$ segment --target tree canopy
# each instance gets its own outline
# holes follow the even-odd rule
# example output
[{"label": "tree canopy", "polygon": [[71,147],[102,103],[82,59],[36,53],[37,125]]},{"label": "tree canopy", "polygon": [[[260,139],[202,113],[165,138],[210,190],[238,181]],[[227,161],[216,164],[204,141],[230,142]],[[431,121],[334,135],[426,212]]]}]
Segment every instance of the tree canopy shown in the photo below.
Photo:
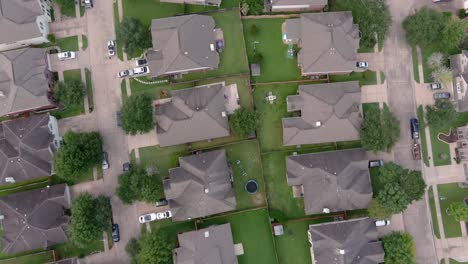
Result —
[{"label": "tree canopy", "polygon": [[249,111],[245,108],[241,107],[232,114],[229,119],[231,128],[232,128],[235,134],[242,138],[247,137],[257,129],[259,122],[259,113],[254,111]]},{"label": "tree canopy", "polygon": [[129,204],[137,200],[139,201],[154,202],[158,201],[162,195],[162,184],[161,180],[158,176],[154,175],[149,175],[144,169],[136,167],[132,167],[130,171],[119,176],[118,182],[119,184],[116,191],[117,195],[121,200],[124,204]]},{"label": "tree canopy", "polygon": [[408,197],[402,188],[398,183],[387,183],[379,193],[377,197],[379,201],[385,209],[394,214],[404,211],[407,207],[410,202]]},{"label": "tree canopy", "polygon": [[456,111],[454,106],[450,100],[438,99],[433,106],[427,105],[426,108],[426,118],[429,125],[435,128],[443,127],[445,124],[449,124],[453,122],[457,118],[458,114]]},{"label": "tree canopy", "polygon": [[457,47],[462,43],[465,38],[465,29],[467,25],[466,21],[461,20],[457,17],[450,14],[445,14],[438,10],[424,7],[417,11],[414,15],[408,16],[403,22],[403,26],[406,32],[406,38],[411,45],[419,45],[423,47],[432,47],[444,52]]},{"label": "tree canopy", "polygon": [[70,226],[70,239],[77,247],[86,247],[89,243],[101,238],[102,231],[106,229],[110,224],[112,214],[109,197],[101,196],[95,198],[87,193],[85,193],[80,195],[72,201],[71,210],[72,220]]},{"label": "tree canopy", "polygon": [[126,133],[134,135],[138,133],[145,133],[150,131],[154,126],[153,120],[153,116],[152,99],[148,95],[144,94],[137,95],[131,96],[124,101],[121,112],[122,128]]},{"label": "tree canopy", "polygon": [[392,213],[382,206],[378,199],[372,199],[372,200],[368,209],[367,208],[369,216],[369,217],[375,220],[379,220],[388,219],[390,218]]},{"label": "tree canopy", "polygon": [[147,232],[143,233],[138,243],[139,249],[138,253],[136,257],[137,263],[154,264],[173,264],[172,255],[173,243],[169,240],[167,235],[164,232],[160,231],[152,233]]},{"label": "tree canopy", "polygon": [[398,121],[396,118],[385,104],[382,110],[377,107],[370,107],[365,111],[363,122],[361,126],[360,134],[362,145],[365,149],[373,151],[390,151],[399,139],[400,131],[400,126]]},{"label": "tree canopy", "polygon": [[83,172],[87,170],[91,166],[98,164],[102,161],[102,143],[100,135],[96,132],[89,132],[77,133],[69,131],[64,136],[64,143],[62,147],[58,149],[54,156],[54,166],[56,174],[61,178],[67,181],[73,181],[80,177]]},{"label": "tree canopy", "polygon": [[409,264],[416,264],[415,255],[415,245],[413,239],[409,233],[393,232],[382,238],[385,255],[385,260],[384,258],[386,264],[398,264],[402,263]]},{"label": "tree canopy", "polygon": [[468,205],[467,205],[463,202],[455,202],[451,204],[450,204],[448,208],[451,218],[452,217],[457,221],[468,221]]},{"label": "tree canopy", "polygon": [[117,41],[124,47],[127,54],[136,55],[140,55],[134,53],[141,52],[147,48],[151,47],[151,43],[149,31],[137,18],[131,17],[124,17],[118,28],[117,33]]},{"label": "tree canopy", "polygon": [[55,84],[54,89],[54,98],[61,104],[65,106],[79,105],[79,104],[83,103],[84,93],[85,95],[85,90],[84,86],[82,82],[77,80],[65,80],[65,82],[59,82]]}]

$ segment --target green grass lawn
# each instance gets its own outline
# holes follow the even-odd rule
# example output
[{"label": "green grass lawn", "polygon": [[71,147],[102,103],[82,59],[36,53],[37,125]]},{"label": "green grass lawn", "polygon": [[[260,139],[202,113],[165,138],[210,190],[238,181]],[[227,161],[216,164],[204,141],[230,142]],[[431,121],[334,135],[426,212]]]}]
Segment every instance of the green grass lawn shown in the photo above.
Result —
[{"label": "green grass lawn", "polygon": [[86,88],[88,99],[89,110],[91,113],[94,109],[93,90],[91,75],[91,74],[90,70],[86,69],[85,68]]},{"label": "green grass lawn", "polygon": [[60,6],[60,11],[63,17],[64,16],[72,18],[75,18],[76,16],[75,10],[75,6],[74,5],[72,6],[67,7],[69,6],[65,7],[67,8],[61,8]]},{"label": "green grass lawn", "polygon": [[212,218],[205,220],[203,220],[200,228],[204,228],[214,224],[221,224],[230,223],[234,242],[235,244],[242,243],[244,251],[244,254],[238,257],[239,264],[273,264],[277,262],[274,244],[269,219],[269,215],[267,209],[259,209],[257,210],[237,213],[226,216]]},{"label": "green grass lawn", "polygon": [[435,203],[433,189],[431,185],[428,190],[429,202],[431,213],[432,223],[434,231],[434,235],[439,239],[440,239],[440,232],[438,223],[436,207]]},{"label": "green grass lawn", "polygon": [[78,36],[69,36],[71,37],[61,38],[56,40],[56,46],[59,46],[61,50],[61,52],[70,51],[79,51],[78,40]]},{"label": "green grass lawn", "polygon": [[133,17],[137,18],[142,21],[145,27],[150,27],[151,21],[152,19],[159,18],[170,17],[184,14],[184,5],[171,3],[164,3],[157,0],[140,1],[136,0],[122,0],[123,8],[123,13],[124,17]]},{"label": "green grass lawn", "polygon": [[25,255],[19,256],[13,258],[0,260],[0,264],[39,264],[48,263],[54,261],[53,255],[53,251],[41,251],[43,252],[34,253],[29,255]]},{"label": "green grass lawn", "polygon": [[79,6],[80,10],[80,17],[84,16],[85,12],[85,7],[84,6],[80,4],[80,8]]},{"label": "green grass lawn", "polygon": [[446,238],[458,237],[462,237],[460,222],[455,221],[452,217],[447,214],[446,211],[449,205],[454,202],[463,202],[463,198],[468,198],[468,188],[460,188],[456,183],[447,184],[437,185],[438,191],[443,224],[444,229]]},{"label": "green grass lawn", "polygon": [[372,188],[373,192],[373,196],[375,197],[378,195],[379,191],[383,189],[384,185],[380,180],[380,174],[378,166],[373,168],[369,168],[369,172],[370,172]]},{"label": "green grass lawn", "polygon": [[385,82],[386,77],[384,72],[382,71],[380,71],[380,79],[382,80],[380,80],[382,84]]},{"label": "green grass lawn", "polygon": [[[228,162],[233,172],[235,195],[236,193],[237,210],[239,210],[256,207],[263,206],[265,205],[265,195],[263,174],[261,160],[258,143],[256,140],[248,140],[250,141],[245,141],[234,144],[226,145],[224,148],[226,151]],[[258,192],[254,195],[250,194],[245,191],[245,184],[252,179],[258,182],[259,188]]]},{"label": "green grass lawn", "polygon": [[125,101],[128,97],[126,88],[126,84],[125,80],[121,80],[121,86],[120,84],[121,88],[122,100]]},{"label": "green grass lawn", "polygon": [[[120,23],[119,19],[118,10],[118,1],[115,1],[113,4],[114,23],[114,28],[116,36],[117,36],[117,31]],[[123,50],[122,48],[118,43],[116,39],[115,42],[117,53],[119,60],[123,61]]]},{"label": "green grass lawn", "polygon": [[426,135],[425,130],[426,126],[425,119],[424,110],[422,105],[421,104],[418,108],[418,116],[420,131],[420,138],[422,150],[423,160],[424,163],[428,168],[430,165],[428,157],[428,151]]},{"label": "green grass lawn", "polygon": [[416,46],[412,46],[412,57],[413,65],[414,79],[418,84],[420,81],[418,63],[418,55]]},{"label": "green grass lawn", "polygon": [[85,256],[104,251],[104,245],[102,239],[99,239],[94,241],[90,243],[84,248],[79,248],[74,245],[70,242],[53,246],[53,247],[57,252],[60,258],[64,258],[77,257],[81,258]]},{"label": "green grass lawn", "polygon": [[372,71],[366,71],[364,72],[351,72],[350,74],[334,75],[330,75],[330,81],[333,82],[356,81],[359,81],[360,85],[373,85],[377,84],[377,77],[376,72]]},{"label": "green grass lawn", "polygon": [[[78,105],[68,106],[64,106],[63,110],[56,110],[49,112],[58,119],[60,119],[79,115],[84,113],[85,112],[84,105],[84,100],[82,103]],[[81,73],[80,69],[75,69],[77,70],[71,70],[65,71],[63,72],[64,78],[64,80],[77,80],[81,82]]]},{"label": "green grass lawn", "polygon": [[[255,82],[270,82],[279,81],[298,80],[302,79],[300,70],[297,64],[297,58],[287,58],[287,54],[288,46],[282,42],[282,37],[281,26],[285,19],[244,19],[243,21],[245,41],[248,56],[250,60],[253,58],[254,52],[254,41],[258,53],[262,55],[263,58],[260,64],[261,68],[261,76],[251,78]],[[251,34],[251,28],[254,24],[258,29],[258,34]]]},{"label": "green grass lawn", "polygon": [[[151,233],[155,235],[157,235],[161,233],[159,232],[164,232],[167,236],[169,241],[171,244],[173,248],[175,248],[177,244],[177,234],[179,233],[191,231],[196,229],[196,227],[194,221],[174,222],[173,222],[169,219],[167,220],[159,221],[155,221],[151,222]],[[144,227],[144,225],[141,226]]]},{"label": "green grass lawn", "polygon": [[449,260],[449,264],[468,264],[468,262],[459,262],[455,260],[450,258]]},{"label": "green grass lawn", "polygon": [[88,45],[88,39],[86,35],[82,35],[82,49],[85,50],[87,49]]}]

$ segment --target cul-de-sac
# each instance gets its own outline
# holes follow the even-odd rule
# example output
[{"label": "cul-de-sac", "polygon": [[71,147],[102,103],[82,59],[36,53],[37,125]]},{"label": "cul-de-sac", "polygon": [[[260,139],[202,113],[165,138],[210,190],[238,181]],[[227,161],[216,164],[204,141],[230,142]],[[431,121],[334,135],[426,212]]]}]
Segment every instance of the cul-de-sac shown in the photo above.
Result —
[{"label": "cul-de-sac", "polygon": [[468,0],[0,0],[0,264],[468,264]]}]

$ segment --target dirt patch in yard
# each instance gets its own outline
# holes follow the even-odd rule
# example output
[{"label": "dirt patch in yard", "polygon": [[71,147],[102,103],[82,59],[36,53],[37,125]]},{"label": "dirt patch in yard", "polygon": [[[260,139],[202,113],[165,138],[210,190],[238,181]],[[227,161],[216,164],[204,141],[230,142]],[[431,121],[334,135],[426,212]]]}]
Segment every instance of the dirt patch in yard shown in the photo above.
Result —
[{"label": "dirt patch in yard", "polygon": [[456,132],[452,128],[449,130],[449,134],[441,133],[438,134],[438,138],[439,140],[448,144],[456,142],[458,138]]}]

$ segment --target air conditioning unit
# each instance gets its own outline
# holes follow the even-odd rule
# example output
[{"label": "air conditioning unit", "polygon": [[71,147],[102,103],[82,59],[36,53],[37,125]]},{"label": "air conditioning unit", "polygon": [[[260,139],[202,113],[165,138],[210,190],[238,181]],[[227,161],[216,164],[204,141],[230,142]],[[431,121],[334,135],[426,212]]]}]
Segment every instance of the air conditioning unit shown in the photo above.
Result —
[{"label": "air conditioning unit", "polygon": [[327,213],[326,214],[330,213],[330,209],[328,208],[323,208],[323,213]]}]

